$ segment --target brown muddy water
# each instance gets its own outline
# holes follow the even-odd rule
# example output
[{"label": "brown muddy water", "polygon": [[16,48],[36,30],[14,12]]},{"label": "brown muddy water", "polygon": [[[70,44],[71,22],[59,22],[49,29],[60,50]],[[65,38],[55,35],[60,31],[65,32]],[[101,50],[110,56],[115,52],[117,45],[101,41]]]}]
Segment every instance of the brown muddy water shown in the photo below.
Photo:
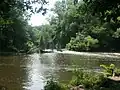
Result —
[{"label": "brown muddy water", "polygon": [[73,52],[74,53],[56,53],[58,52],[54,53],[38,54],[24,55],[20,55],[4,56],[0,56],[0,85],[5,87],[9,90],[42,90],[45,84],[45,81],[51,76],[52,76],[58,79],[60,81],[65,83],[72,79],[72,74],[71,70],[74,70],[74,68],[81,68],[86,70],[90,70],[99,71],[100,69],[100,64],[108,64],[108,65],[112,63],[116,65],[116,66],[120,68],[120,55],[112,54],[97,53],[97,56],[95,52],[95,55],[94,53],[89,55],[89,53],[77,54]]}]

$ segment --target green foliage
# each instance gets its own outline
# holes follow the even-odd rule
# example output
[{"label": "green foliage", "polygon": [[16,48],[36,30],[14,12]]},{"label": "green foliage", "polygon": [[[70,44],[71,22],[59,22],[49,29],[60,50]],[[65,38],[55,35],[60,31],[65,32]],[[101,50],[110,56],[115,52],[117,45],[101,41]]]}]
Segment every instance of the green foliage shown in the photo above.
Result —
[{"label": "green foliage", "polygon": [[[55,33],[52,27],[54,26],[51,26],[48,24],[49,25],[45,24],[47,25],[43,25],[35,27],[34,28],[33,30],[34,32],[36,29],[35,36],[36,38],[32,41],[36,42],[37,47],[41,48],[42,49],[49,48],[53,49],[52,48],[56,46],[54,46],[53,37],[54,32]],[[35,29],[35,30],[34,30],[34,29]]]},{"label": "green foliage", "polygon": [[98,74],[94,72],[88,72],[80,71],[76,70],[73,77],[72,81],[69,83],[73,86],[77,86],[82,85],[87,89],[95,89],[96,90],[96,88],[100,88],[104,83],[106,80],[106,79],[102,74]]},{"label": "green foliage", "polygon": [[[50,19],[50,25],[54,27],[51,28],[54,30],[53,38],[52,38],[55,45],[60,44],[62,48],[68,47],[66,48],[70,50],[81,51],[119,51],[120,49],[119,44],[120,46],[120,43],[116,43],[120,41],[120,35],[119,30],[120,26],[119,17],[119,5],[118,1],[112,1],[114,2],[115,6],[113,4],[113,3],[109,2],[107,7],[106,2],[108,2],[107,0],[103,0],[100,2],[96,0],[90,0],[92,1],[86,0],[80,1],[76,3],[73,2],[69,0],[65,0],[67,1],[59,2],[61,1],[56,2],[54,9],[51,10],[56,14]],[[80,35],[75,33],[79,33],[82,35]],[[111,7],[111,3],[113,6],[114,7]],[[101,5],[99,8],[97,7],[100,5]],[[102,7],[103,5],[104,7]],[[104,5],[105,3],[105,6]]]},{"label": "green foliage", "polygon": [[[85,71],[76,69],[73,71],[74,75],[68,86],[64,86],[52,78],[51,79],[47,81],[46,85],[44,87],[45,90],[66,90],[70,89],[71,86],[74,87],[81,85],[83,85],[84,89],[87,90],[119,90],[120,86],[119,82],[115,82],[111,80],[104,76],[104,74],[99,73],[91,71]],[[113,69],[115,67],[114,64],[111,64],[109,67]],[[105,67],[106,67],[108,66],[102,65],[100,66]]]},{"label": "green foliage", "polygon": [[50,81],[49,79],[44,87],[44,90],[66,90],[66,88],[58,82],[52,79],[50,79]]},{"label": "green foliage", "polygon": [[114,32],[113,37],[118,38],[120,38],[120,27],[119,29],[118,27],[116,32]]},{"label": "green foliage", "polygon": [[[28,21],[31,15],[31,14],[36,13],[38,13],[42,11],[44,12],[41,14],[45,14],[47,9],[43,7],[46,3],[47,4],[46,0],[36,0],[38,1],[32,0],[4,0],[0,1],[0,21],[1,19],[0,24],[0,51],[5,52],[26,52],[30,50],[28,49],[31,49],[35,44],[36,46],[36,42],[34,42],[34,40],[37,36],[38,35],[34,36],[35,34],[33,30],[32,32],[32,28],[29,24],[28,26]],[[35,7],[33,8],[32,4],[38,4],[39,2],[40,7]],[[29,10],[29,14],[28,12]]]},{"label": "green foliage", "polygon": [[[31,15],[31,13],[37,13],[42,12],[43,16],[47,11],[47,10],[48,9],[43,6],[48,3],[46,0],[24,0],[26,1],[20,0],[2,0],[0,3],[1,12],[0,13],[0,19],[8,21],[9,20],[10,20],[14,23],[12,23],[7,24],[6,22],[2,21],[0,23],[4,23],[5,24],[0,24],[0,40],[2,44],[0,44],[0,50],[3,51],[12,51],[17,52],[21,51],[21,50],[25,52],[29,51],[29,49],[34,47],[34,46],[38,48],[41,47],[42,49],[41,43],[43,43],[44,48],[65,48],[65,47],[70,50],[81,51],[120,51],[120,20],[120,4],[119,0],[112,1],[104,0],[82,0],[84,1],[78,0],[67,0],[57,1],[54,7],[51,11],[55,14],[49,18],[49,26],[48,24],[39,26],[40,27],[33,27],[29,26],[27,22],[29,19]],[[40,3],[40,7],[37,7],[33,8],[32,4],[36,4]],[[32,12],[28,14],[29,13],[27,11]],[[32,43],[34,44],[29,44]]]},{"label": "green foliage", "polygon": [[100,0],[102,1],[94,0],[90,0],[92,1],[87,0],[83,0],[88,6],[90,13],[94,14],[95,16],[95,14],[99,15],[99,16],[102,20],[109,21],[107,22],[111,21],[111,19],[115,21],[116,23],[117,17],[120,15],[117,13],[120,13],[119,8],[120,10],[119,4],[120,6],[120,4],[119,0],[114,0],[116,1],[110,0],[112,1],[106,0]]},{"label": "green foliage", "polygon": [[120,76],[120,69],[116,68],[115,67],[114,74],[115,72],[115,76]]},{"label": "green foliage", "polygon": [[83,36],[80,34],[75,37],[77,38],[73,38],[69,41],[71,42],[67,44],[66,47],[66,48],[70,50],[81,51],[90,51],[90,49],[95,48],[99,47],[98,46],[98,40],[91,37],[92,36],[86,36],[88,37]]},{"label": "green foliage", "polygon": [[103,72],[105,75],[106,76],[120,76],[120,69],[116,68],[114,64],[110,64],[109,66],[105,65],[101,65],[99,66],[103,68]]},{"label": "green foliage", "polygon": [[[36,0],[38,1],[32,0],[23,0],[25,1],[21,0],[4,0],[0,1],[1,6],[0,4],[0,6],[1,10],[0,15],[5,15],[5,13],[10,14],[8,12],[11,8],[16,7],[18,9],[19,9],[24,12],[24,11],[28,11],[28,10],[33,13],[38,13],[42,11],[43,11],[43,16],[46,12],[47,8],[42,7],[49,2],[45,1],[47,0]],[[33,4],[38,4],[41,6],[39,7],[34,7],[33,9]]]}]

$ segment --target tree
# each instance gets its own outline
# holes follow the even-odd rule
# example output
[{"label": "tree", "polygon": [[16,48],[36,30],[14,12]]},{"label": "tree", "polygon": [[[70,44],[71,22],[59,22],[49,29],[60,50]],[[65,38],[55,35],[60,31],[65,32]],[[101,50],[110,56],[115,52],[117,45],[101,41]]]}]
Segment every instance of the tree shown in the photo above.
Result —
[{"label": "tree", "polygon": [[[57,2],[53,11],[56,15],[56,17],[52,18],[50,22],[55,22],[50,25],[53,25],[58,24],[53,28],[55,28],[55,32],[56,32],[54,36],[54,41],[57,43],[55,44],[60,43],[62,46],[63,49],[68,42],[72,43],[74,42],[76,44],[81,41],[78,40],[76,43],[76,38],[80,37],[81,39],[82,37],[75,33],[79,33],[83,35],[85,39],[86,38],[91,37],[93,40],[94,43],[94,38],[98,45],[92,46],[92,44],[89,44],[89,50],[87,47],[85,50],[86,44],[86,42],[83,38],[84,46],[85,44],[84,50],[97,51],[105,51],[120,50],[118,45],[117,47],[116,44],[120,39],[119,36],[119,26],[120,22],[119,17],[119,11],[117,12],[116,10],[114,13],[114,9],[117,10],[119,10],[119,2],[117,8],[115,1],[112,2],[114,2],[112,6],[115,6],[113,7],[109,6],[113,3],[109,2],[108,4],[109,8],[105,5],[107,5],[107,0],[104,1],[100,0],[101,1],[93,0],[86,0],[78,2],[75,4],[74,2],[67,0],[65,2],[65,4],[61,2]],[[96,11],[96,8],[99,4],[104,7],[98,7]],[[78,49],[75,50],[79,50],[79,47]],[[64,8],[61,7],[64,6]],[[73,37],[72,39],[70,38]]]},{"label": "tree", "polygon": [[[44,0],[24,0],[26,1],[22,0],[3,0],[1,1],[0,2],[0,11],[1,9],[0,16],[0,23],[1,21],[0,26],[0,51],[5,51],[18,52],[22,51],[26,52],[32,47],[32,43],[34,43],[33,40],[36,37],[31,37],[30,35],[30,31],[28,30],[32,30],[31,28],[33,27],[29,26],[27,20],[30,18],[31,14],[42,12],[43,16],[46,12],[47,8],[44,8],[44,5],[48,3]],[[37,4],[41,5],[37,8],[38,7],[33,8],[33,4]],[[28,11],[31,12],[29,15]],[[35,33],[32,31],[31,31],[31,32]]]}]

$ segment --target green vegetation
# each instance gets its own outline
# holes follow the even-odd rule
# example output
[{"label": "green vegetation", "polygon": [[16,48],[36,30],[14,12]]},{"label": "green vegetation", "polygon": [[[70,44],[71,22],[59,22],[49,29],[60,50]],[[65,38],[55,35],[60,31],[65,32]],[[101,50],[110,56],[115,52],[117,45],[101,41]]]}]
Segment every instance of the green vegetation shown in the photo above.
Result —
[{"label": "green vegetation", "polygon": [[116,68],[114,64],[112,64],[108,66],[106,65],[99,65],[104,69],[103,72],[105,75],[105,76],[109,77],[107,76],[120,76],[120,69]]},{"label": "green vegetation", "polygon": [[79,36],[75,37],[77,38],[73,38],[69,41],[71,42],[67,44],[66,47],[68,50],[79,51],[87,51],[85,50],[89,51],[92,47],[96,47],[97,49],[98,45],[98,40],[93,38],[90,36],[89,36],[82,38]]},{"label": "green vegetation", "polygon": [[[44,44],[49,46],[44,47],[46,48],[50,48],[49,45],[52,45],[53,48],[67,48],[68,50],[81,51],[104,51],[115,52],[120,51],[119,43],[117,42],[120,42],[120,18],[119,14],[120,12],[119,5],[120,5],[119,1],[113,1],[103,0],[99,2],[100,1],[94,0],[80,0],[79,2],[77,1],[76,3],[70,0],[63,0],[61,1],[57,1],[54,6],[56,6],[51,10],[54,14],[54,15],[48,18],[49,22],[49,24],[40,26],[39,29],[40,31],[44,33],[44,34],[40,35],[44,38]],[[51,41],[52,43],[52,44],[50,43]],[[110,6],[112,5],[113,7]],[[103,6],[105,7],[100,7]],[[93,4],[94,2],[94,6]],[[97,7],[97,11],[96,9]]]},{"label": "green vegetation", "polygon": [[[74,39],[72,38],[70,42],[69,42],[67,47],[71,50],[84,51],[107,51],[118,50],[119,52],[119,47],[116,43],[120,40],[119,37],[118,31],[119,29],[119,21],[117,20],[115,21],[111,18],[114,18],[114,15],[111,15],[110,20],[111,21],[104,20],[103,22],[103,19],[106,19],[108,14],[105,15],[107,16],[103,18],[100,14],[103,13],[103,12],[99,12],[99,13],[96,11],[93,12],[90,10],[98,8],[99,6],[96,2],[97,6],[98,7],[94,8],[88,6],[95,2],[92,0],[88,3],[87,2],[87,0],[84,2],[80,2],[74,6],[69,8],[71,12],[69,12],[72,19],[71,23],[69,25],[72,27],[71,32],[73,34],[77,36],[71,36],[75,38]],[[104,13],[108,13],[109,11],[110,10],[105,10],[104,9]],[[101,0],[101,6],[104,6],[104,1],[102,2]],[[105,1],[109,4],[113,4],[112,3],[108,1],[108,3],[107,0]],[[111,10],[113,9],[111,7],[110,11],[114,13],[116,13]],[[71,30],[67,30],[68,32]],[[108,6],[106,5],[105,5],[106,7]],[[117,9],[116,6],[115,9]],[[98,0],[94,0],[96,1]],[[117,13],[119,12],[115,12]],[[74,45],[73,43],[74,41]],[[116,2],[117,4],[117,1]],[[79,34],[76,34],[77,33]]]},{"label": "green vegetation", "polygon": [[[37,2],[34,0],[24,0],[26,1],[22,0],[1,0],[0,3],[0,52],[26,52],[30,50],[34,45],[35,47],[33,40],[33,36],[32,38],[31,33],[35,33],[32,30],[32,28],[29,24],[28,26],[28,21],[32,13],[38,13],[42,11],[44,12],[41,14],[45,14],[46,12],[46,8],[43,8],[43,4],[44,6],[47,2],[44,0],[37,0]],[[35,4],[40,2],[40,8],[33,9],[32,4]],[[34,36],[37,37],[37,36],[38,35]],[[30,13],[27,12],[29,11]]]},{"label": "green vegetation", "polygon": [[[120,20],[120,2],[117,0],[113,1],[103,0],[100,1],[96,0],[79,0],[81,1],[75,0],[68,0],[56,1],[55,5],[54,6],[51,10],[54,14],[48,18],[49,24],[33,27],[29,25],[28,26],[28,21],[30,18],[31,14],[37,13],[41,12],[44,16],[48,9],[43,6],[48,3],[44,0],[32,1],[27,0],[27,1],[16,0],[12,1],[6,0],[1,0],[3,1],[0,1],[1,5],[0,6],[1,10],[0,15],[1,20],[9,20],[15,23],[5,24],[0,24],[0,50],[3,52],[31,52],[35,49],[56,48],[56,49],[67,48],[68,50],[81,51],[110,51],[108,52],[116,51],[114,52],[120,51]],[[39,8],[34,8],[33,9],[32,4],[38,3],[41,2]],[[38,50],[34,50],[33,52],[35,52]],[[29,11],[30,13],[27,12]]]},{"label": "green vegetation", "polygon": [[[70,84],[73,86],[76,86],[83,85],[85,90],[119,90],[120,86],[120,83],[111,79],[110,79],[103,74],[94,72],[89,72],[81,71],[77,70],[77,72],[76,70],[72,80]],[[111,64],[111,68],[112,66],[114,64]]]},{"label": "green vegetation", "polygon": [[66,90],[66,87],[61,84],[57,81],[52,78],[50,78],[50,81],[49,79],[44,87],[44,90]]},{"label": "green vegetation", "polygon": [[[108,72],[109,74],[109,75],[113,76],[111,72],[111,69],[114,69],[114,71],[115,69],[115,73],[120,73],[120,71],[118,71],[116,72],[116,70],[120,70],[114,67],[116,66],[113,64],[109,65],[111,66],[101,65],[100,66],[105,68],[105,71],[102,73],[92,72],[94,71],[90,72],[92,71],[88,72],[90,71],[77,70],[79,69],[74,70],[74,75],[72,79],[69,84],[63,87],[60,83],[55,81],[54,79],[49,79],[51,80],[47,81],[47,83],[44,88],[46,89],[44,90],[79,90],[74,88],[80,88],[81,85],[83,89],[86,90],[119,90],[120,88],[120,83],[111,79],[108,78]],[[107,71],[107,75],[106,77],[106,73]]]},{"label": "green vegetation", "polygon": [[[36,26],[32,27],[32,26],[28,24],[28,20],[30,20],[31,15],[36,13],[40,13],[44,16],[47,12],[47,8],[43,6],[48,3],[46,0],[1,0],[0,3],[0,52],[9,52],[28,53],[32,53],[37,52],[41,49],[47,49],[45,48],[55,49],[53,48],[58,49],[65,48],[69,50],[78,51],[98,51],[119,52],[120,50],[120,1],[118,0],[68,0],[56,1],[55,5],[53,6],[55,7],[50,10],[54,13],[51,17],[48,18],[49,24],[42,25],[40,26]],[[83,85],[86,89],[93,90],[107,90],[107,87],[109,90],[113,90],[113,87],[115,90],[119,90],[120,86],[120,84],[118,83],[109,81],[108,76],[120,76],[120,69],[117,69],[114,64],[109,65],[111,66],[102,65],[100,66],[104,69],[103,74],[98,74],[93,72],[75,71],[75,75],[72,80],[70,84],[74,86]],[[65,90],[64,87],[59,84],[59,83],[52,80],[49,80],[45,86],[45,90],[54,90]],[[40,8],[36,7],[33,8],[32,4],[40,4]]]},{"label": "green vegetation", "polygon": [[96,72],[90,72],[78,71],[79,70],[75,71],[75,73],[71,82],[72,87],[73,86],[77,86],[82,85],[87,89],[95,90],[94,89],[96,90],[102,86],[105,82],[107,79],[103,76],[105,75],[94,73]]}]

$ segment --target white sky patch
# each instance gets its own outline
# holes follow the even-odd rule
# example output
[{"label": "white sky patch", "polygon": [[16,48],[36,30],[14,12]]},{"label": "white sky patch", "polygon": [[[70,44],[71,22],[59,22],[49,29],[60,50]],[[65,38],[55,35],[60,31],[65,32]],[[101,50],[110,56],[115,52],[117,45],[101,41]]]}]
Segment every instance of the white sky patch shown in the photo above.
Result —
[{"label": "white sky patch", "polygon": [[[49,16],[53,13],[50,12],[50,9],[54,7],[54,5],[57,0],[46,0],[49,1],[49,4],[43,7],[47,7],[49,9],[47,13],[43,16],[41,13],[35,14],[34,13],[31,17],[31,19],[28,23],[33,26],[37,26],[45,24],[48,24],[49,23],[46,18],[51,17]],[[40,6],[36,4],[35,6],[39,7]]]}]

